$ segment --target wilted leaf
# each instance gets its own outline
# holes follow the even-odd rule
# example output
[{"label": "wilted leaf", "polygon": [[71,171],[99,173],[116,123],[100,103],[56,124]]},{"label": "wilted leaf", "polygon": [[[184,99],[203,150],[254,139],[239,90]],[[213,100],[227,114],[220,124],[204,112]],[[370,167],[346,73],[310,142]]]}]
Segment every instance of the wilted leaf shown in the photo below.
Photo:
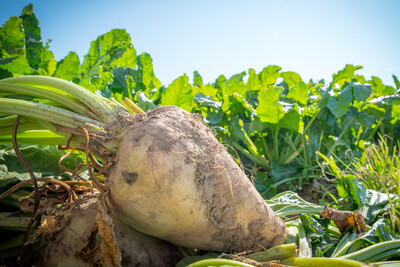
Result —
[{"label": "wilted leaf", "polygon": [[285,191],[276,195],[272,198],[266,201],[273,211],[277,214],[282,217],[283,216],[296,215],[301,213],[305,213],[318,214],[323,211],[324,207],[306,201],[300,197],[299,197],[297,193],[289,191]]},{"label": "wilted leaf", "polygon": [[122,255],[117,243],[114,231],[114,225],[111,217],[107,213],[104,208],[102,204],[98,204],[98,211],[96,216],[95,223],[92,228],[90,235],[87,240],[84,247],[80,251],[75,252],[75,256],[81,259],[94,265],[107,266],[121,266]]},{"label": "wilted leaf", "polygon": [[336,209],[330,208],[326,205],[323,212],[320,213],[320,216],[326,218],[333,220],[335,224],[339,229],[341,233],[345,232],[345,230],[349,227],[355,227],[358,233],[361,233],[366,232],[366,224],[362,215],[359,211],[350,212],[348,211],[341,211]]}]

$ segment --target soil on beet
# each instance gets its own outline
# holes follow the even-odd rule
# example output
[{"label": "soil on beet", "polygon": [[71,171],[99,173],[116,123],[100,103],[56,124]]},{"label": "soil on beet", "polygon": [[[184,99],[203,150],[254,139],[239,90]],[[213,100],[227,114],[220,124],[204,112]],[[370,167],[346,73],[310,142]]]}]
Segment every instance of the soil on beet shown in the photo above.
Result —
[{"label": "soil on beet", "polygon": [[[97,217],[100,203],[97,197],[93,197],[89,194],[76,200],[73,209],[64,214],[59,214],[53,217],[58,222],[64,221],[66,224],[56,232],[51,235],[46,237],[46,244],[42,250],[39,265],[44,266],[91,266],[96,263],[91,261],[99,261],[94,252],[89,253],[87,259],[78,259],[77,255],[82,253],[82,249],[89,239],[94,224],[99,221]],[[174,266],[183,256],[175,246],[159,239],[145,235],[125,225],[118,220],[107,215],[110,225],[113,225],[113,231],[115,240],[120,254],[118,258],[121,262],[121,266]],[[98,245],[99,235],[90,244],[91,249]],[[110,253],[109,258],[114,251],[101,251],[101,254],[105,254]],[[106,262],[104,258],[100,258],[100,263]],[[103,249],[108,250],[106,245]]]},{"label": "soil on beet", "polygon": [[[139,153],[131,156],[132,151],[143,149],[146,155],[143,163],[160,162],[160,154],[166,160],[173,160],[181,162],[167,170],[171,165],[159,166],[147,166],[160,172],[157,176],[164,180],[158,181],[156,186],[164,187],[174,182],[182,168],[189,169],[194,169],[194,176],[186,179],[194,179],[193,183],[197,189],[192,192],[200,199],[201,206],[196,208],[208,218],[208,225],[213,229],[212,240],[208,245],[212,248],[229,252],[249,250],[258,251],[281,243],[286,238],[286,228],[284,224],[266,204],[242,170],[228,153],[223,145],[219,143],[211,129],[206,126],[199,115],[188,113],[174,106],[166,106],[134,117],[124,139],[121,144],[116,160],[117,166],[111,172],[107,184],[110,189],[110,196],[111,202],[116,203],[116,209],[127,210],[126,203],[135,203],[141,199],[137,198],[127,201],[118,201],[119,196],[115,188],[121,187],[125,188],[137,186],[141,181],[154,179],[150,177],[142,177],[137,168],[129,165],[135,164],[134,158],[140,157]],[[242,208],[242,211],[252,209],[251,214],[257,214],[254,220],[247,222],[245,226],[238,222],[238,218],[243,217],[237,210],[238,204],[244,206],[236,200],[243,199],[254,198],[250,201],[251,207]],[[159,216],[160,212],[154,211],[152,216]],[[145,232],[143,223],[138,229]],[[142,147],[145,143],[149,144],[146,148]],[[119,183],[113,181],[117,176]],[[214,247],[213,242],[220,245]],[[132,156],[131,163],[127,162]],[[147,174],[154,177],[152,173]]]}]

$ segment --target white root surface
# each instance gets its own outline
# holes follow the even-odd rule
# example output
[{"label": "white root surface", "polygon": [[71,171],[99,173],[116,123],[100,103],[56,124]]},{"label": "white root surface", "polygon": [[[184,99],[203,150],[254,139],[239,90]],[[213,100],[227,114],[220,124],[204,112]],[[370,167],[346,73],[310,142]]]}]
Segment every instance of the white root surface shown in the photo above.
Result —
[{"label": "white root surface", "polygon": [[239,252],[247,250],[259,251],[282,243],[288,234],[284,224],[268,206],[253,185],[223,146],[217,140],[210,129],[204,124],[199,116],[190,114],[179,108],[171,106],[159,108],[146,114],[137,116],[133,119],[131,127],[121,143],[114,166],[107,178],[107,186],[110,190],[109,199],[116,216],[131,226],[146,234],[158,237],[178,245],[210,251],[231,252]]}]

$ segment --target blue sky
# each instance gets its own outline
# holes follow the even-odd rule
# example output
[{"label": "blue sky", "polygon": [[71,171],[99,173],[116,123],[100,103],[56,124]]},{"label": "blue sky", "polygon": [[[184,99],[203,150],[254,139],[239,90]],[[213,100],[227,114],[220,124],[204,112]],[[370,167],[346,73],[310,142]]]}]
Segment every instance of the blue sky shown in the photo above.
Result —
[{"label": "blue sky", "polygon": [[392,0],[351,0],[317,1],[283,0],[279,1],[193,0],[172,1],[100,0],[95,1],[75,0],[64,1],[44,0],[0,0],[0,24],[4,23],[11,15],[19,15],[25,5],[33,3],[35,12],[40,22],[43,40],[52,39],[51,48],[58,60],[67,55],[69,51],[75,51],[82,59],[89,49],[90,42],[113,28],[125,28],[131,35],[133,44],[138,53],[146,52],[152,55],[156,75],[163,84],[168,84],[184,73],[191,77],[194,70],[199,71],[205,82],[214,82],[218,75],[223,74],[228,77],[252,67],[258,72],[268,65],[279,65],[286,71],[294,71],[300,74],[304,80],[325,78],[327,82],[331,81],[332,74],[343,68],[346,64],[362,65],[364,69],[358,72],[368,79],[373,75],[381,78],[386,84],[393,85],[392,73],[400,77],[400,1]]}]

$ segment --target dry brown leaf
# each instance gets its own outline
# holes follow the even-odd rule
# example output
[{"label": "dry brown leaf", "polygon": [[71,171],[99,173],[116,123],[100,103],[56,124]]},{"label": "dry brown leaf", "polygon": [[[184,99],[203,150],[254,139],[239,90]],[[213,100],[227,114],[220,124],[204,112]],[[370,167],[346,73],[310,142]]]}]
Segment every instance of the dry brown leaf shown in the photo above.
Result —
[{"label": "dry brown leaf", "polygon": [[[80,250],[75,253],[75,256],[85,261],[97,266],[121,266],[121,253],[117,244],[114,232],[114,225],[110,216],[108,216],[104,209],[103,205],[99,204],[95,223],[87,240],[84,247]],[[100,237],[99,240],[95,237],[98,235]]]},{"label": "dry brown leaf", "polygon": [[330,208],[326,205],[324,209],[320,214],[321,217],[327,218],[333,220],[335,224],[339,229],[339,230],[342,234],[348,227],[355,227],[358,233],[362,233],[366,231],[366,224],[364,218],[360,212],[356,210],[356,211],[352,212],[346,211],[341,211],[336,209]]}]

